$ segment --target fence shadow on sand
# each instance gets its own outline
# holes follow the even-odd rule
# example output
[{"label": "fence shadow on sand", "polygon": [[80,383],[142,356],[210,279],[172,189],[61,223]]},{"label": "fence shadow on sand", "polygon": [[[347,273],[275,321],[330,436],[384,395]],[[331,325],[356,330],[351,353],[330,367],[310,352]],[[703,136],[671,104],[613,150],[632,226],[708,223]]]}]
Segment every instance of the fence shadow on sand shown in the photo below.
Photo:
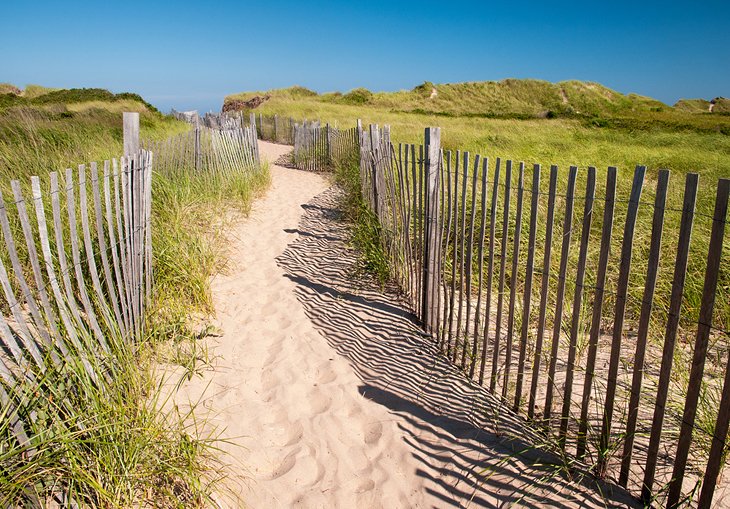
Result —
[{"label": "fence shadow on sand", "polygon": [[364,276],[355,277],[355,255],[347,245],[348,229],[338,208],[339,190],[331,188],[302,207],[306,210],[296,231],[300,236],[276,260],[296,286],[296,292],[308,316],[334,349],[349,360],[362,382],[359,390],[363,396],[386,407],[399,417],[404,439],[419,463],[418,475],[422,477],[434,506],[447,507],[510,506],[514,504],[524,507],[642,507],[637,501],[617,485],[598,481],[578,468],[565,469],[563,460],[547,445],[547,440],[483,389],[461,375],[422,333],[413,316],[392,291],[381,292]]}]

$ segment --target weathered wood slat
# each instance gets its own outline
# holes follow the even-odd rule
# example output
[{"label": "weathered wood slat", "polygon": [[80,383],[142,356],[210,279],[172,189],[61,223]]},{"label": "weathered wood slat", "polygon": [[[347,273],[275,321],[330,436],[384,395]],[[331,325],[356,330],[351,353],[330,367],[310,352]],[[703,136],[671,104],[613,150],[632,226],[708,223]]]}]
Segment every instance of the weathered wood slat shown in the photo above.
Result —
[{"label": "weathered wood slat", "polygon": [[428,128],[425,132],[425,154],[426,202],[427,208],[426,212],[425,257],[423,276],[425,281],[422,304],[424,324],[428,333],[433,334],[438,327],[437,318],[437,306],[435,294],[439,286],[440,274],[438,268],[438,261],[441,257],[439,235],[437,227],[437,222],[440,215],[440,199],[438,182],[440,150],[440,128]]},{"label": "weathered wood slat", "polygon": [[[730,422],[730,361],[728,361],[725,373],[723,389],[707,464],[698,503],[698,509],[710,509],[718,477],[723,465],[722,457],[727,446],[726,439]],[[719,268],[721,261],[723,236],[727,223],[727,215],[728,195],[730,191],[730,179],[721,179],[718,184],[718,191],[716,201],[716,211],[713,221],[713,229],[720,230],[715,237],[713,230],[713,239],[720,239],[709,249],[716,248],[713,259],[708,264],[708,270],[712,268],[713,272]]]},{"label": "weathered wood slat", "polygon": [[[65,336],[57,338],[57,346],[64,358],[68,360],[71,356],[66,343],[67,337],[77,352],[85,353],[87,350],[83,345],[79,337],[79,329],[85,333],[85,328],[79,317],[75,299],[69,289],[63,296],[53,262],[39,178],[34,176],[31,181],[40,241],[50,283],[65,331]],[[67,271],[63,240],[56,234],[56,249],[59,262],[59,269],[66,272],[61,278],[70,289],[70,283]],[[59,208],[58,197],[59,191],[57,173],[53,172],[51,178],[52,209]],[[82,354],[81,361],[86,371],[94,381],[98,381],[96,374],[86,355]],[[54,209],[54,231],[56,227],[56,217],[60,217],[60,209],[58,213]],[[60,360],[51,353],[52,359],[60,366]],[[73,316],[68,316],[69,310]]]},{"label": "weathered wood slat", "polygon": [[513,409],[519,412],[521,402],[523,381],[528,339],[528,333],[530,325],[530,313],[532,294],[532,283],[534,267],[534,255],[536,241],[537,219],[540,191],[540,165],[535,164],[533,168],[533,175],[531,191],[531,202],[526,264],[524,281],[522,319],[522,324],[520,336],[519,354],[516,377],[515,394]]},{"label": "weathered wood slat", "polygon": [[[419,275],[423,273],[424,258],[425,250],[424,226],[425,222],[425,195],[424,148],[422,144],[419,147],[419,156],[417,162],[417,180],[418,184],[417,193],[418,207],[417,205],[418,213],[417,217],[418,223],[418,243],[417,241],[418,249],[417,253],[418,273]],[[417,307],[418,315],[422,320],[423,316],[422,299],[417,299]],[[423,279],[419,276],[418,296],[423,292]],[[415,156],[413,161],[416,162]]]},{"label": "weathered wood slat", "polygon": [[123,210],[123,201],[121,195],[121,182],[126,162],[126,158],[121,158],[118,165],[116,158],[113,162],[114,198],[114,214],[116,222],[118,245],[122,279],[123,284],[120,286],[123,290],[122,308],[125,309],[128,316],[127,330],[130,337],[134,332],[134,317],[131,305],[131,291],[129,273],[129,266],[127,254],[127,238],[122,220]]},{"label": "weathered wood slat", "polygon": [[550,360],[547,383],[548,387],[546,394],[543,416],[544,420],[548,421],[552,413],[552,403],[556,387],[555,376],[562,325],[566,277],[572,231],[572,222],[575,187],[577,175],[577,167],[571,166],[569,174],[565,203],[565,213],[562,234],[562,243],[558,283],[556,291],[556,307],[553,327]]},{"label": "weathered wood slat", "polygon": [[145,168],[144,195],[144,205],[145,257],[145,299],[149,304],[152,294],[153,271],[152,262],[153,257],[152,252],[152,182],[153,154],[149,154],[149,161]]},{"label": "weathered wood slat", "polygon": [[488,261],[486,289],[487,287],[487,292],[484,315],[484,328],[482,336],[482,352],[479,379],[480,386],[484,384],[484,377],[486,365],[489,338],[493,281],[495,235],[496,219],[501,159],[497,158],[495,167],[493,187],[491,196],[490,215]]},{"label": "weathered wood slat", "polygon": [[[74,328],[66,312],[64,298],[61,292],[52,257],[40,183],[40,179],[36,176],[31,177],[32,194],[38,227],[38,235],[49,281],[59,314],[66,330],[66,334],[70,336],[74,336],[75,332]],[[69,359],[69,352],[66,346],[63,338],[60,334],[56,339],[55,345],[59,350],[65,359]],[[60,366],[61,362],[53,347],[49,352],[52,360],[56,366]]]},{"label": "weathered wood slat", "polygon": [[[679,506],[684,475],[691,442],[703,377],[709,339],[713,321],[713,315],[718,283],[718,276],[723,252],[722,248],[725,230],[730,192],[730,179],[721,179],[718,184],[715,203],[700,311],[689,380],[672,476],[669,486],[666,504],[668,508],[675,508]],[[713,437],[705,480],[706,485],[702,489],[702,505],[709,506],[714,483],[718,475],[722,456],[726,446],[725,441],[727,436],[728,420],[730,416],[727,406],[729,398],[727,383],[721,401],[726,402],[726,408],[720,406],[717,423],[721,425]],[[730,374],[726,372],[726,381],[730,379]]]},{"label": "weathered wood slat", "polygon": [[501,341],[501,333],[503,317],[505,278],[507,253],[511,186],[512,160],[506,161],[505,192],[503,212],[500,264],[500,274],[499,279],[497,311],[495,327],[495,335],[493,343],[493,350],[492,369],[489,389],[491,393],[495,393],[497,380],[497,373],[499,365],[499,349]]},{"label": "weathered wood slat", "polygon": [[502,390],[502,400],[506,403],[508,398],[509,384],[511,371],[513,348],[514,326],[516,310],[516,297],[521,236],[524,187],[524,163],[520,161],[518,176],[517,201],[515,221],[514,237],[512,253],[512,262],[510,280],[510,291],[508,315],[507,330],[505,345],[505,353],[504,376]]},{"label": "weathered wood slat", "polygon": [[643,298],[639,323],[633,367],[632,383],[624,442],[623,454],[619,479],[619,485],[626,487],[630,471],[634,439],[636,428],[644,369],[644,363],[655,288],[658,274],[662,235],[663,231],[665,206],[669,179],[669,170],[660,170],[658,178],[655,199],[651,239]]},{"label": "weathered wood slat", "polygon": [[577,441],[577,456],[582,459],[585,455],[588,424],[588,416],[590,400],[593,388],[593,380],[595,376],[595,364],[598,347],[605,290],[605,282],[611,243],[614,213],[617,171],[615,167],[609,167],[607,172],[606,191],[602,228],[602,232],[600,250],[593,302],[592,314],[582,396],[581,403],[581,411]]},{"label": "weathered wood slat", "polygon": [[469,178],[469,167],[470,155],[467,150],[463,153],[463,168],[460,211],[459,243],[458,268],[459,273],[458,290],[458,298],[457,313],[455,329],[455,343],[452,358],[452,362],[456,362],[460,346],[464,347],[464,340],[462,326],[464,295],[465,256],[466,246],[466,217],[467,189]]},{"label": "weathered wood slat", "polygon": [[[452,245],[451,235],[452,237],[453,211],[453,199],[452,186],[451,163],[451,151],[447,151],[445,157],[445,178],[446,184],[445,199],[447,211],[446,216],[446,224],[444,256],[448,256],[449,250]],[[448,343],[450,334],[447,328],[448,318],[450,310],[450,301],[449,284],[444,276],[442,282],[444,295],[443,304],[443,321],[440,325],[441,334],[439,347],[442,353],[446,353],[446,346]]]},{"label": "weathered wood slat", "polygon": [[[125,302],[125,292],[123,282],[123,277],[119,263],[119,248],[112,217],[114,212],[112,206],[110,186],[110,168],[109,161],[105,161],[103,178],[106,230],[109,240],[109,251],[111,252],[114,275],[116,294],[115,299],[122,315],[122,319],[119,324],[124,337],[128,337],[129,331],[129,318]],[[113,160],[114,173],[117,174],[117,160]]]},{"label": "weathered wood slat", "polygon": [[559,441],[564,450],[567,435],[572,399],[573,383],[577,345],[580,325],[580,317],[584,286],[584,279],[587,260],[587,254],[593,215],[593,207],[595,192],[596,172],[594,167],[589,167],[585,195],[581,238],[579,250],[579,256],[576,275],[574,297],[573,301],[568,356],[559,434]]},{"label": "weathered wood slat", "polygon": [[607,464],[612,421],[617,383],[624,319],[633,245],[634,232],[646,168],[640,165],[635,171],[625,224],[617,288],[612,341],[602,426],[598,456],[597,471],[604,475]]},{"label": "weathered wood slat", "polygon": [[674,349],[676,342],[685,281],[687,274],[687,263],[689,259],[689,249],[692,236],[692,226],[694,222],[695,204],[697,198],[698,178],[697,173],[688,173],[685,178],[684,193],[684,199],[682,207],[682,216],[679,227],[679,239],[677,243],[677,255],[674,266],[674,275],[672,279],[672,291],[669,302],[669,307],[662,351],[662,361],[659,370],[659,379],[657,383],[657,390],[646,462],[644,469],[644,480],[641,490],[641,497],[645,504],[650,504],[654,496],[653,489],[660,443],[669,387],[670,378],[674,361]]},{"label": "weathered wood slat", "polygon": [[108,354],[110,350],[99,325],[97,319],[87,292],[86,285],[83,275],[79,248],[76,215],[76,206],[73,179],[73,171],[70,169],[66,169],[66,185],[67,211],[69,223],[69,234],[72,251],[72,257],[73,265],[77,286],[85,313],[95,337],[99,343]]},{"label": "weathered wood slat", "polygon": [[546,321],[546,317],[549,289],[553,231],[558,170],[557,166],[551,165],[550,175],[545,240],[543,254],[543,264],[541,278],[541,293],[534,355],[530,391],[528,403],[528,418],[533,419],[536,408],[536,399],[540,368]]},{"label": "weathered wood slat", "polygon": [[[459,235],[459,193],[460,159],[461,155],[459,151],[456,151],[454,161],[454,187],[453,200],[454,228],[452,244],[451,283],[449,302],[449,308],[447,350],[447,357],[452,358],[452,344],[456,339],[454,333],[454,323],[456,304],[456,282],[458,277]],[[456,337],[459,336],[457,331]]]},{"label": "weathered wood slat", "polygon": [[[50,188],[52,209],[54,236],[56,247],[56,253],[59,265],[59,269],[64,288],[65,300],[71,314],[75,321],[75,326],[83,328],[85,324],[82,320],[77,304],[71,280],[70,269],[67,259],[63,231],[63,222],[61,214],[60,197],[60,190],[57,171],[50,174]],[[69,330],[75,330],[74,324],[72,324]]]},{"label": "weathered wood slat", "polygon": [[[28,255],[31,265],[38,297],[40,301],[40,307],[43,311],[45,316],[45,325],[54,343],[59,336],[59,332],[56,323],[56,317],[55,312],[52,307],[46,289],[46,285],[41,270],[38,256],[33,235],[19,181],[13,180],[11,184],[15,202],[25,241]],[[36,326],[43,327],[43,323],[37,323]],[[52,343],[48,342],[47,346],[52,348]]]},{"label": "weathered wood slat", "polygon": [[472,274],[473,254],[474,226],[476,211],[476,203],[480,156],[477,154],[474,158],[474,163],[471,190],[471,207],[467,241],[466,258],[465,284],[466,296],[466,315],[465,320],[463,345],[461,361],[461,367],[465,370],[467,354],[473,359],[476,352],[468,352],[469,346],[469,332],[471,329],[471,323],[472,305],[471,301],[472,291]]},{"label": "weathered wood slat", "polygon": [[124,241],[126,251],[123,264],[126,271],[126,281],[132,326],[132,330],[136,337],[139,333],[139,313],[138,304],[135,294],[135,285],[136,277],[134,247],[133,230],[130,200],[131,200],[130,180],[130,175],[135,163],[132,158],[124,158],[122,164],[120,174],[121,188],[121,198],[122,232],[120,236]]},{"label": "weathered wood slat", "polygon": [[[78,179],[79,190],[80,214],[81,218],[83,242],[88,266],[92,281],[92,285],[97,299],[97,306],[106,324],[108,330],[115,330],[115,322],[108,309],[106,298],[102,289],[98,273],[91,236],[88,212],[86,173],[85,167],[83,165],[79,167],[79,181]],[[92,162],[92,167],[96,170],[96,164]]]},{"label": "weathered wood slat", "polygon": [[469,375],[470,380],[474,378],[476,365],[479,351],[481,326],[480,319],[482,315],[481,310],[484,269],[484,247],[486,231],[487,205],[488,173],[489,166],[487,157],[483,161],[481,176],[481,194],[479,203],[481,208],[480,228],[478,246],[478,278],[477,301],[476,306],[473,333],[472,348],[473,356],[470,364]]}]

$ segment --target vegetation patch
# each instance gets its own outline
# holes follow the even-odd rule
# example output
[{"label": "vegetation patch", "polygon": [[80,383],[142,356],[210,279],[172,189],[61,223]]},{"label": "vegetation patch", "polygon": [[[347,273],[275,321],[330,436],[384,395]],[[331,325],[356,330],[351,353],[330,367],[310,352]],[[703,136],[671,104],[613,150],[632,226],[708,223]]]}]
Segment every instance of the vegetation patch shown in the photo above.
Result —
[{"label": "vegetation patch", "polygon": [[[211,311],[210,276],[223,269],[226,253],[219,230],[227,218],[246,213],[254,196],[268,185],[268,171],[253,177],[243,173],[214,178],[183,171],[189,178],[166,178],[158,173],[153,174],[153,259],[156,298],[147,318],[147,333],[138,345],[130,345],[118,338],[107,338],[114,346],[111,355],[98,359],[100,372],[110,371],[109,381],[100,385],[84,377],[80,356],[62,370],[48,372],[43,379],[27,385],[21,408],[9,416],[9,407],[0,407],[0,506],[21,507],[55,504],[67,507],[72,500],[86,507],[199,507],[212,505],[209,497],[217,479],[216,439],[201,432],[203,424],[188,414],[180,415],[168,401],[162,386],[170,385],[156,374],[160,363],[174,363],[185,367],[186,376],[192,376],[206,360],[197,343],[208,329],[199,321]],[[14,178],[26,183],[31,175],[40,175],[43,181],[48,173],[85,163],[118,157],[122,151],[121,105],[140,112],[141,138],[161,140],[190,129],[189,125],[162,115],[132,94],[111,94],[97,89],[77,90],[41,94],[42,100],[19,98],[23,101],[0,109],[0,186],[5,196],[12,196],[8,183]],[[17,416],[31,423],[30,415],[39,416],[33,423],[31,444],[19,445],[11,436],[11,427]],[[38,394],[53,394],[49,400]]]}]

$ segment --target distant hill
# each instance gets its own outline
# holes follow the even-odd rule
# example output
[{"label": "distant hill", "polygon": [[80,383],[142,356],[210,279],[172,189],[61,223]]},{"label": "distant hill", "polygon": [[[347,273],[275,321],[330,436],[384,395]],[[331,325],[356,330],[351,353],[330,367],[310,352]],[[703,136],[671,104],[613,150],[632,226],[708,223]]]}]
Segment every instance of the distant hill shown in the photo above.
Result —
[{"label": "distant hill", "polygon": [[0,110],[16,106],[32,106],[41,108],[54,106],[57,108],[61,106],[73,110],[104,106],[108,109],[120,109],[112,106],[131,107],[157,113],[157,109],[137,94],[127,92],[115,94],[105,89],[97,88],[60,89],[43,87],[38,85],[27,85],[25,90],[8,83],[0,83]]},{"label": "distant hill", "polygon": [[705,113],[726,114],[730,114],[730,99],[718,97],[712,100],[698,99],[683,99],[677,102],[674,107],[679,110],[691,113]]},{"label": "distant hill", "polygon": [[[622,94],[595,82],[568,81],[553,83],[547,81],[528,79],[507,79],[500,81],[471,82],[447,84],[434,84],[426,81],[410,90],[394,92],[372,92],[361,87],[343,94],[339,92],[318,94],[301,86],[264,92],[246,92],[225,97],[224,110],[237,109],[253,109],[269,101],[302,100],[379,107],[395,111],[456,116],[472,116],[518,118],[585,117],[600,117],[604,118],[641,116],[648,112],[709,113],[710,101],[694,100],[682,100],[673,107],[651,98],[634,94]],[[711,112],[724,113],[728,108],[728,99],[718,99]]]}]

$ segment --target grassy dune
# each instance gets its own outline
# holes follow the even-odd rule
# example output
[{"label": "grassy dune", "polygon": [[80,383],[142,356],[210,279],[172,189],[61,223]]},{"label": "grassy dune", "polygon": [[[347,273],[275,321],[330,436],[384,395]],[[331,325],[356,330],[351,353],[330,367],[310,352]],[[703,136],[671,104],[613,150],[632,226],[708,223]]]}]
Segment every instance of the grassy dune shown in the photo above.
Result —
[{"label": "grassy dune", "polygon": [[[392,93],[371,93],[363,89],[356,89],[346,94],[318,94],[300,87],[266,92],[271,97],[254,111],[303,119],[317,119],[343,127],[351,127],[359,117],[365,126],[370,123],[389,124],[394,142],[422,143],[424,126],[442,127],[442,144],[445,149],[467,151],[487,157],[524,161],[528,170],[537,162],[546,171],[552,163],[560,166],[562,179],[560,193],[565,189],[569,165],[598,167],[598,196],[605,181],[605,167],[615,166],[619,168],[618,196],[624,200],[629,194],[633,169],[638,165],[647,165],[647,183],[642,201],[652,202],[658,168],[669,168],[672,172],[668,208],[681,209],[685,174],[692,171],[701,174],[688,287],[686,324],[691,324],[697,317],[709,236],[717,178],[730,178],[730,116],[705,113],[687,113],[654,100],[633,95],[625,96],[593,83],[568,82],[556,84],[536,81],[505,80],[499,83],[490,82],[447,85],[424,84],[411,90]],[[658,295],[660,300],[670,292],[673,255],[681,213],[671,209],[667,214],[663,256]],[[719,327],[730,328],[730,266],[723,264],[717,314]],[[642,267],[651,232],[649,208],[641,210],[636,240],[635,266]],[[644,268],[632,272],[631,291],[640,302]],[[563,108],[557,118],[527,118],[545,107],[556,107],[562,104]],[[262,93],[253,92],[228,96],[225,101],[245,100]],[[623,219],[619,213],[615,229],[619,233]],[[725,244],[730,253],[730,239]]]},{"label": "grassy dune", "polygon": [[[266,92],[269,98],[253,112],[299,119],[317,119],[341,127],[351,127],[359,117],[364,123],[390,124],[393,142],[422,143],[424,126],[440,126],[444,149],[468,151],[490,158],[492,169],[496,157],[526,162],[525,182],[530,183],[533,162],[543,165],[542,192],[547,193],[547,171],[552,163],[560,166],[559,194],[565,193],[569,165],[580,167],[576,194],[582,197],[587,166],[598,168],[596,196],[604,196],[606,167],[618,166],[618,196],[611,252],[608,288],[616,289],[626,208],[635,165],[646,165],[648,169],[637,223],[628,292],[627,325],[634,330],[638,322],[644,287],[658,169],[665,168],[672,170],[666,213],[659,272],[649,341],[661,348],[669,307],[685,177],[688,172],[700,173],[700,184],[683,303],[680,315],[680,337],[672,376],[682,403],[691,361],[691,348],[697,328],[717,182],[719,178],[730,178],[730,116],[702,111],[708,101],[686,101],[673,108],[654,100],[632,95],[624,96],[595,84],[574,82],[555,84],[511,80],[500,83],[473,83],[450,85],[423,85],[409,91],[376,94],[360,88],[345,94],[316,94],[300,87]],[[727,344],[726,330],[730,330],[730,228],[726,229],[716,302],[705,381],[698,407],[696,455],[706,457],[716,418],[725,363]],[[364,265],[382,277],[388,270],[388,261],[379,246],[377,223],[359,201],[359,177],[356,169],[340,173],[350,187],[351,214],[356,224],[354,240],[362,252]],[[594,281],[603,207],[599,200],[593,221],[587,280]],[[580,235],[573,234],[566,295],[573,295]],[[545,202],[541,204],[536,259],[543,257]],[[614,301],[613,295],[607,295],[604,305],[604,328],[611,330]],[[227,102],[265,95],[259,92],[228,96]],[[553,274],[557,273],[559,238],[553,245]],[[556,223],[561,223],[564,200],[557,199]],[[573,224],[578,224],[583,204],[578,200]],[[585,331],[590,315],[585,307],[581,315]],[[524,239],[518,267],[525,267]],[[523,240],[528,230],[527,216],[523,216]],[[548,309],[554,309],[556,295],[550,295]],[[681,417],[682,406],[667,411]],[[653,366],[658,366],[659,359],[647,360]],[[512,225],[507,238],[513,238]]]},{"label": "grassy dune", "polygon": [[[89,506],[123,507],[152,505],[156,507],[204,506],[214,474],[213,443],[182,415],[159,412],[166,402],[159,377],[155,374],[160,363],[181,364],[191,376],[206,359],[195,347],[202,320],[210,310],[209,277],[223,265],[225,255],[220,237],[211,225],[220,223],[221,212],[245,213],[253,197],[268,184],[267,174],[254,181],[240,175],[210,180],[202,176],[172,180],[158,174],[153,176],[153,253],[156,284],[155,305],[150,313],[148,335],[134,351],[119,338],[108,338],[114,346],[112,364],[116,366],[112,384],[100,388],[83,378],[83,369],[72,366],[62,373],[48,372],[44,387],[65,387],[74,390],[73,409],[59,409],[51,401],[39,401],[30,386],[25,403],[28,411],[44,417],[36,422],[36,445],[40,452],[29,458],[26,450],[15,446],[0,407],[0,506],[27,506],[34,490],[44,497],[58,480],[73,489],[75,499]],[[18,179],[26,186],[29,175],[47,176],[49,172],[120,156],[122,149],[121,111],[139,111],[143,139],[162,139],[190,129],[189,125],[164,116],[134,94],[112,94],[103,90],[50,90],[30,86],[24,91],[2,95],[3,89],[0,85],[0,187],[7,198],[10,179]],[[44,429],[44,421],[57,423]]]}]

